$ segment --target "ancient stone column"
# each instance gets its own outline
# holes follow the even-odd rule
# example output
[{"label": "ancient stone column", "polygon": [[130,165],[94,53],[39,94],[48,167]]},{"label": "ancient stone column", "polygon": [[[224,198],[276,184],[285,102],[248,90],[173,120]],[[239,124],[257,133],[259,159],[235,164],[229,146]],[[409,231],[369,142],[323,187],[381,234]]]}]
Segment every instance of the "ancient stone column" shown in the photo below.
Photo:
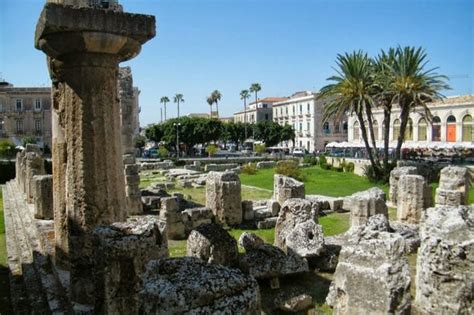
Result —
[{"label": "ancient stone column", "polygon": [[130,59],[138,54],[142,44],[155,36],[155,20],[153,16],[137,15],[99,8],[76,7],[59,4],[47,3],[42,12],[36,28],[35,47],[48,54],[51,77],[57,89],[59,106],[63,111],[60,118],[64,125],[64,138],[66,154],[65,190],[71,289],[71,299],[76,307],[83,309],[94,304],[94,286],[91,278],[93,267],[92,231],[96,226],[124,220],[126,215],[125,200],[125,191],[120,130],[120,109],[117,92],[117,75],[119,62]]},{"label": "ancient stone column", "polygon": [[241,224],[243,218],[241,200],[241,183],[238,175],[231,171],[227,172],[209,172],[206,182],[206,206],[212,210],[218,223],[231,226]]},{"label": "ancient stone column", "polygon": [[393,169],[390,173],[389,186],[389,201],[390,201],[392,205],[397,206],[398,188],[398,182],[401,176],[403,175],[407,175],[411,174],[412,175],[417,174],[417,168],[415,167],[411,167],[408,166],[404,167],[397,167]]},{"label": "ancient stone column", "polygon": [[397,191],[398,195],[397,200],[397,219],[400,221],[413,224],[419,223],[423,211],[427,208],[431,206],[432,199],[431,192],[431,187],[426,182],[423,176],[419,175],[401,175],[398,181],[398,187]]},{"label": "ancient stone column", "polygon": [[118,85],[120,105],[123,158],[124,165],[127,208],[129,214],[139,214],[143,212],[141,197],[141,192],[139,186],[140,178],[139,174],[140,168],[136,163],[134,141],[134,132],[137,128],[135,114],[139,112],[134,107],[139,105],[135,102],[132,76],[130,67],[119,68],[119,78]]},{"label": "ancient stone column", "polygon": [[34,216],[36,219],[53,220],[53,207],[52,200],[53,202],[52,183],[52,175],[35,175],[33,178],[33,190],[34,210],[35,208]]},{"label": "ancient stone column", "polygon": [[359,192],[345,198],[344,201],[343,208],[350,211],[350,216],[351,228],[354,227],[365,224],[370,217],[379,214],[384,214],[388,219],[388,209],[386,205],[386,194],[379,188],[375,187],[369,189],[365,191]]},{"label": "ancient stone column", "polygon": [[462,167],[448,166],[441,170],[439,186],[436,190],[436,197],[435,201],[436,205],[447,205],[452,206],[467,205],[469,198],[469,189],[471,182],[470,172],[468,168]]}]

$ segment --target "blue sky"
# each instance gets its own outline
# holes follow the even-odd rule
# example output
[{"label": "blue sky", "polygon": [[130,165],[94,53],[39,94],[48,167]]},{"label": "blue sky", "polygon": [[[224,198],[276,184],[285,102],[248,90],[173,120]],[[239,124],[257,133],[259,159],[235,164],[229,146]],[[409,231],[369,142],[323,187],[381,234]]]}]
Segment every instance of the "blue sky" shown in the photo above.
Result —
[{"label": "blue sky", "polygon": [[[376,1],[344,0],[321,1],[285,0],[122,0],[125,11],[156,15],[158,36],[143,46],[140,56],[124,64],[132,67],[135,85],[141,89],[140,103],[142,108],[141,119],[142,126],[160,120],[160,97],[166,95],[171,98],[177,92],[184,94],[185,103],[181,107],[181,113],[209,112],[205,97],[218,88],[223,96],[219,108],[222,116],[229,116],[243,107],[238,93],[258,81],[262,86],[261,96],[286,96],[301,90],[318,90],[327,83],[325,79],[334,73],[332,67],[337,54],[361,48],[374,56],[382,49],[398,45],[413,45],[425,47],[430,57],[430,66],[440,68],[438,72],[451,76],[450,84],[453,89],[444,95],[474,94],[474,0],[416,1],[396,1],[380,0]],[[44,0],[0,0],[0,73],[3,78],[17,86],[49,86],[50,82],[43,53],[33,48],[34,30]],[[168,104],[168,116],[176,115],[175,104]]]}]

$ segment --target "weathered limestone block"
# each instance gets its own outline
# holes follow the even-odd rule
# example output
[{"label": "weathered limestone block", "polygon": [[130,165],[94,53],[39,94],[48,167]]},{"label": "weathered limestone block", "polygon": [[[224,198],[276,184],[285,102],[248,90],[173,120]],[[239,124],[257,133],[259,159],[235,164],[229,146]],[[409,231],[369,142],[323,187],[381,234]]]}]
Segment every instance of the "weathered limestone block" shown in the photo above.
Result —
[{"label": "weathered limestone block", "polygon": [[322,228],[317,223],[317,211],[312,207],[310,202],[304,199],[289,199],[282,205],[275,229],[275,245],[287,253],[290,250],[303,257],[319,256],[324,250],[324,242]]},{"label": "weathered limestone block", "polygon": [[386,205],[386,200],[385,193],[381,189],[377,188],[372,188],[365,191],[359,192],[352,195],[344,199],[344,209],[349,210],[350,214],[351,227],[361,225],[365,223],[369,217],[378,214],[383,214],[388,217],[388,209]]},{"label": "weathered limestone block", "polygon": [[25,158],[25,165],[24,163],[25,171],[24,169],[25,175],[24,181],[25,192],[27,199],[28,203],[33,203],[33,199],[34,197],[33,193],[34,189],[34,184],[33,177],[37,175],[46,175],[44,164],[44,159],[41,154],[39,154],[36,152],[30,152],[26,151]]},{"label": "weathered limestone block", "polygon": [[229,312],[243,314],[260,314],[260,296],[258,284],[253,277],[244,275],[241,271],[215,264],[209,264],[193,257],[166,259],[149,262],[146,272],[142,278],[143,284],[139,293],[140,313],[145,314],[224,314]]},{"label": "weathered limestone block", "polygon": [[306,260],[292,251],[290,250],[286,253],[278,247],[268,244],[263,244],[253,249],[247,250],[246,252],[240,259],[240,269],[244,272],[258,279],[266,279],[279,277],[287,275],[300,273],[309,271],[308,264]]},{"label": "weathered limestone block", "polygon": [[397,205],[398,191],[398,186],[399,188],[398,182],[401,176],[404,175],[416,175],[417,173],[417,168],[413,166],[406,166],[402,167],[396,167],[390,172],[389,187],[389,199],[390,201],[394,206]]},{"label": "weathered limestone block", "polygon": [[397,201],[397,219],[403,222],[415,224],[419,223],[423,211],[432,205],[432,196],[431,187],[426,182],[423,176],[419,175],[403,175],[399,177],[398,184],[399,186],[397,190],[398,194]]},{"label": "weathered limestone block", "polygon": [[439,187],[436,190],[436,199],[435,201],[436,205],[446,205],[451,206],[468,205],[469,195],[469,189],[471,182],[470,174],[468,169],[464,167],[449,166],[442,169],[440,175]]},{"label": "weathered limestone block", "polygon": [[188,234],[194,229],[198,227],[203,224],[211,224],[214,220],[214,215],[211,209],[204,207],[200,207],[194,208],[187,209],[181,212],[182,220],[185,226],[186,234]]},{"label": "weathered limestone block", "polygon": [[289,298],[283,300],[279,299],[275,304],[279,305],[279,309],[285,312],[287,312],[294,313],[303,311],[313,306],[313,300],[311,296],[307,294],[300,294],[298,295],[289,297]]},{"label": "weathered limestone block", "polygon": [[281,206],[279,202],[273,199],[269,199],[267,205],[268,209],[272,214],[272,216],[278,216],[279,212],[281,208]]},{"label": "weathered limestone block", "polygon": [[138,312],[138,297],[136,293],[139,289],[140,279],[147,263],[152,260],[168,257],[168,249],[166,236],[165,225],[154,216],[141,216],[132,218],[123,223],[115,223],[109,226],[102,226],[95,229],[94,234],[95,270],[93,278],[95,282],[95,312],[109,314],[133,314]]},{"label": "weathered limestone block", "polygon": [[160,199],[161,207],[160,214],[160,218],[166,222],[167,228],[167,235],[169,239],[176,240],[184,239],[186,236],[186,232],[184,223],[182,219],[182,215],[179,209],[179,202],[177,197],[166,197]]},{"label": "weathered limestone block", "polygon": [[266,218],[260,221],[258,221],[257,226],[258,229],[270,229],[275,227],[278,219],[277,217],[268,217],[270,218]]},{"label": "weathered limestone block", "polygon": [[264,244],[264,241],[260,237],[253,233],[245,232],[241,234],[241,235],[238,242],[240,247],[244,248],[246,252],[247,251],[250,251],[259,247],[259,246]]},{"label": "weathered limestone block", "polygon": [[141,170],[167,170],[171,169],[175,167],[174,162],[169,160],[164,160],[166,161],[158,162],[145,162],[140,164]]},{"label": "weathered limestone block", "polygon": [[187,256],[196,257],[210,263],[214,263],[229,266],[235,266],[238,261],[238,251],[237,242],[230,234],[217,224],[212,223],[210,224],[200,225],[190,233],[187,242]]},{"label": "weathered limestone block", "polygon": [[274,168],[276,166],[276,162],[274,161],[261,161],[256,164],[256,168],[259,169]]},{"label": "weathered limestone block", "polygon": [[472,314],[474,310],[473,290],[474,282],[474,206],[459,206],[455,207],[443,206],[426,209],[420,225],[420,231],[421,245],[418,251],[417,261],[416,292],[415,304],[420,311],[427,314]]},{"label": "weathered limestone block", "polygon": [[241,195],[241,183],[238,175],[232,172],[209,172],[206,183],[206,206],[212,210],[218,223],[231,226],[241,224],[243,216],[242,214]]},{"label": "weathered limestone block", "polygon": [[235,169],[239,167],[239,165],[235,163],[228,163],[226,164],[206,164],[205,167],[205,171],[208,172],[212,171],[217,172],[222,172],[231,170]]},{"label": "weathered limestone block", "polygon": [[35,208],[34,217],[37,219],[51,220],[54,218],[53,205],[53,179],[52,175],[34,175],[33,178],[33,190],[34,210]]},{"label": "weathered limestone block", "polygon": [[340,253],[339,260],[326,302],[334,309],[334,314],[410,314],[410,275],[407,261],[405,257],[403,239],[398,235],[386,232],[376,231],[353,239],[351,243],[343,247]]},{"label": "weathered limestone block", "polygon": [[253,206],[253,201],[249,200],[243,200],[242,203],[243,221],[253,221],[255,216]]},{"label": "weathered limestone block", "polygon": [[305,198],[305,188],[304,183],[298,181],[292,178],[283,175],[275,174],[274,177],[274,187],[273,191],[274,195],[273,199],[275,199],[281,205],[287,200],[293,198]]},{"label": "weathered limestone block", "polygon": [[312,202],[315,202],[320,204],[320,210],[324,212],[331,211],[335,212],[337,211],[341,211],[343,210],[343,206],[344,198],[342,197],[333,197],[321,195],[307,195],[306,198]]}]

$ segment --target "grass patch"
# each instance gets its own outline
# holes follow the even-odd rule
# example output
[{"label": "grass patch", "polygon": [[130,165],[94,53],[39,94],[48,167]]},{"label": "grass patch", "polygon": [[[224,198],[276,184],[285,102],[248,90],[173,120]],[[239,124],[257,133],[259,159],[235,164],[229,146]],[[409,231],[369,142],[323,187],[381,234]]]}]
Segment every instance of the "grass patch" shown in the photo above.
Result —
[{"label": "grass patch", "polygon": [[6,243],[5,230],[4,217],[3,206],[2,187],[0,184],[0,314],[8,314],[12,313],[10,301],[9,278],[9,272],[7,264],[7,258]]},{"label": "grass patch", "polygon": [[324,236],[331,236],[343,233],[347,231],[350,227],[349,217],[349,213],[333,213],[326,216],[319,217],[319,224],[322,225]]},{"label": "grass patch", "polygon": [[[331,170],[324,170],[317,166],[312,166],[314,167],[303,168],[302,172],[305,176],[304,182],[305,186],[306,194],[318,194],[330,196],[347,196],[360,191],[366,190],[375,186],[380,188],[388,194],[388,185],[375,184],[368,181],[368,179],[351,173],[336,172]],[[261,169],[254,175],[241,174],[240,176],[242,184],[254,186],[270,190],[273,190],[273,181],[274,169]]]}]

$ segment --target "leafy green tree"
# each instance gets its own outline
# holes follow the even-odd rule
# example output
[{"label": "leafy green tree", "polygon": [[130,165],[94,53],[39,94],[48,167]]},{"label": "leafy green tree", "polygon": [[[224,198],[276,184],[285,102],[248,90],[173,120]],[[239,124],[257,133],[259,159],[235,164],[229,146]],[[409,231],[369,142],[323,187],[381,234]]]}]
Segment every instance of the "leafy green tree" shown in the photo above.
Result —
[{"label": "leafy green tree", "polygon": [[159,157],[163,159],[167,158],[169,156],[169,152],[168,150],[165,146],[161,146],[159,147],[157,152]]},{"label": "leafy green tree", "polygon": [[144,147],[146,143],[146,137],[145,137],[141,135],[137,135],[134,139],[134,147],[138,149],[140,149]]},{"label": "leafy green tree", "polygon": [[261,154],[265,153],[266,148],[265,144],[259,144],[255,145],[255,152],[259,154]]},{"label": "leafy green tree", "polygon": [[163,124],[155,124],[150,126],[145,129],[145,134],[146,138],[157,143],[158,143],[163,140],[162,139],[164,135],[163,126]]},{"label": "leafy green tree", "polygon": [[174,103],[178,104],[177,105],[177,117],[180,118],[180,103],[184,103],[185,101],[182,94],[177,93],[174,97]]},{"label": "leafy green tree", "polygon": [[206,153],[208,153],[209,157],[211,157],[217,153],[218,151],[218,147],[216,145],[212,144],[211,144],[206,147]]},{"label": "leafy green tree", "polygon": [[446,82],[448,77],[435,73],[436,68],[426,70],[427,59],[427,55],[424,49],[412,47],[398,47],[395,54],[395,58],[391,67],[392,82],[389,89],[395,94],[394,103],[398,104],[400,108],[400,132],[398,137],[395,160],[401,159],[401,148],[405,138],[405,133],[409,118],[410,112],[417,110],[423,111],[425,116],[431,118],[431,114],[427,104],[428,103],[443,97],[439,91],[450,89],[449,85]]},{"label": "leafy green tree", "polygon": [[281,125],[272,121],[261,121],[254,125],[254,139],[262,141],[266,144],[265,145],[269,147],[273,146],[277,144],[281,141],[281,132],[283,128]]},{"label": "leafy green tree", "polygon": [[257,105],[258,97],[258,92],[261,91],[262,88],[260,84],[258,83],[252,83],[249,90],[250,92],[254,93],[255,97],[255,102]]},{"label": "leafy green tree", "polygon": [[162,98],[161,96],[160,103],[162,103],[164,106],[164,119],[166,122],[167,116],[166,104],[171,101],[169,99],[167,96],[163,96]]},{"label": "leafy green tree", "polygon": [[287,141],[292,141],[293,148],[295,145],[295,137],[296,137],[294,128],[291,125],[287,124],[283,126],[280,133],[280,142]]},{"label": "leafy green tree", "polygon": [[376,174],[380,174],[380,166],[379,161],[374,158],[374,153],[369,144],[366,124],[364,118],[368,108],[374,105],[374,91],[373,86],[374,82],[373,73],[373,63],[366,53],[359,51],[355,51],[351,53],[339,54],[337,57],[337,74],[327,79],[334,82],[322,88],[319,98],[325,98],[329,101],[325,104],[323,116],[325,121],[332,117],[339,122],[346,114],[355,114],[359,122],[361,129],[361,133],[369,158],[372,167]]},{"label": "leafy green tree", "polygon": [[4,141],[0,141],[0,158],[3,158],[7,159],[12,158],[15,156],[17,151],[14,143],[8,140],[2,140]]}]

